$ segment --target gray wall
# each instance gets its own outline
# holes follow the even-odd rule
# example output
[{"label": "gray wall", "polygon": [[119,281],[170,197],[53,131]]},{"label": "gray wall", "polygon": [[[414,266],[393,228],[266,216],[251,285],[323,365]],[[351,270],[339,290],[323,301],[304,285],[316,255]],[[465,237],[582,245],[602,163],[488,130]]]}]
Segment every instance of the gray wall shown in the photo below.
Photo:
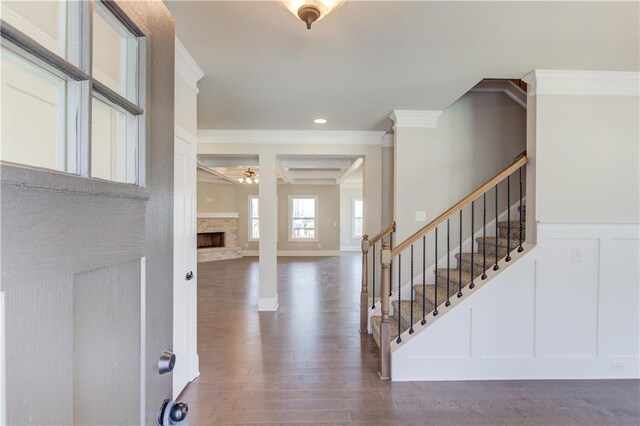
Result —
[{"label": "gray wall", "polygon": [[[173,180],[174,24],[162,2],[123,3],[122,8],[147,35],[147,100],[146,104],[147,154],[147,188],[138,188],[17,166],[2,165],[1,246],[2,287],[5,297],[7,424],[64,424],[77,423],[128,424],[139,423],[141,413],[145,423],[154,424],[157,410],[162,399],[171,395],[171,375],[158,376],[157,360],[161,351],[172,348]],[[146,274],[142,276],[143,257],[146,261]],[[140,398],[146,401],[141,409]]]}]

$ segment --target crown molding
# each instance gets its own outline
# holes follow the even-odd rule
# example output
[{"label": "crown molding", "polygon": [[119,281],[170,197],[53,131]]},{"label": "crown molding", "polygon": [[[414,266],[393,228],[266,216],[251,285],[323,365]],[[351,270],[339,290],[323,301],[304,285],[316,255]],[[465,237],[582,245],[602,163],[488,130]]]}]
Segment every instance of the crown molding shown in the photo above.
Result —
[{"label": "crown molding", "polygon": [[177,37],[175,39],[175,71],[178,75],[182,76],[189,86],[198,94],[199,90],[197,86],[197,82],[204,77],[204,73],[197,63]]},{"label": "crown molding", "polygon": [[597,96],[640,96],[640,72],[602,71],[539,70],[535,70],[523,77],[523,80],[529,84],[529,96],[544,95],[574,95]]},{"label": "crown molding", "polygon": [[442,111],[400,110],[393,110],[389,117],[394,123],[393,129],[405,127],[406,128],[433,128],[437,127],[438,117],[441,115]]},{"label": "crown molding", "polygon": [[527,95],[524,90],[519,87],[509,80],[499,79],[484,79],[471,89],[471,92],[484,93],[503,93],[509,97],[525,109],[527,108]]},{"label": "crown molding", "polygon": [[224,130],[202,129],[198,131],[198,143],[271,144],[326,144],[330,145],[334,144],[347,145],[382,145],[382,141],[385,134],[385,131],[318,131],[314,130],[308,131],[284,130]]}]

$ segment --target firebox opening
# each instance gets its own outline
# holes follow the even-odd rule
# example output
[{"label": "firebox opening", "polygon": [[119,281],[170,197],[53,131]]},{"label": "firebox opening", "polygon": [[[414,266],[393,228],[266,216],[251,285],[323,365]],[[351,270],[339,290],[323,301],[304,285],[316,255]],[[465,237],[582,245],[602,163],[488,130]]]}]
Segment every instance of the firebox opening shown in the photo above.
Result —
[{"label": "firebox opening", "polygon": [[198,233],[197,238],[197,248],[210,248],[225,247],[225,232],[207,232],[205,233]]}]

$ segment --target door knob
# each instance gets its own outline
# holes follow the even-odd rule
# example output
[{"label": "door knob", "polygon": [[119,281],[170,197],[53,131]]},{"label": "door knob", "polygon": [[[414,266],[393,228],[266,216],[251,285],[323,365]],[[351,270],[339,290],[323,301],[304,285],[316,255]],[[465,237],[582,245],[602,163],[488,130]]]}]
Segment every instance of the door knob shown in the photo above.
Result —
[{"label": "door knob", "polygon": [[194,275],[192,271],[189,271],[186,275],[186,280],[188,281],[192,279],[193,279]]},{"label": "door knob", "polygon": [[165,399],[161,405],[158,415],[158,424],[161,426],[188,425],[186,418],[188,413],[188,405],[184,402]]}]

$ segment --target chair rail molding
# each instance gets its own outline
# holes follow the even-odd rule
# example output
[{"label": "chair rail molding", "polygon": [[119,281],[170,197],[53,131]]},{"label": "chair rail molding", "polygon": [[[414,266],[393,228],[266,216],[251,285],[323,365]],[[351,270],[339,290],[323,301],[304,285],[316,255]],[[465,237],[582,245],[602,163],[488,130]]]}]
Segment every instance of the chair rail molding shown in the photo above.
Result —
[{"label": "chair rail molding", "polygon": [[405,127],[408,128],[433,128],[437,127],[438,119],[442,112],[443,111],[427,110],[393,110],[389,116],[389,117],[394,123],[393,129]]},{"label": "chair rail molding", "polygon": [[640,72],[604,71],[548,70],[534,70],[522,78],[529,86],[529,96],[544,95],[572,95],[595,96],[640,96]]}]

